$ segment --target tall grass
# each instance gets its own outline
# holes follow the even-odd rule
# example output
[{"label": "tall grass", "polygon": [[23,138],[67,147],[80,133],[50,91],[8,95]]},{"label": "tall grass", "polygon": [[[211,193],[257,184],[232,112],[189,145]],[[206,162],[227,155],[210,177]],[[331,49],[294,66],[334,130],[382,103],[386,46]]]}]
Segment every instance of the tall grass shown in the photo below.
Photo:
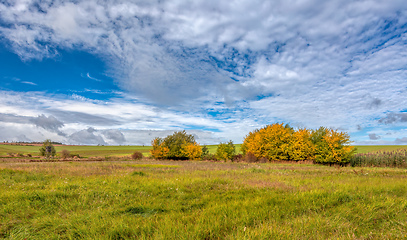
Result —
[{"label": "tall grass", "polygon": [[156,161],[141,160],[132,162],[100,162],[0,163],[0,238],[11,239],[403,239],[407,238],[407,190],[405,186],[406,169],[360,168],[336,168],[320,165],[231,163]]},{"label": "tall grass", "polygon": [[392,167],[407,168],[407,149],[400,149],[392,151],[381,151],[366,153],[359,153],[354,155],[351,160],[350,163],[351,166],[378,167]]}]

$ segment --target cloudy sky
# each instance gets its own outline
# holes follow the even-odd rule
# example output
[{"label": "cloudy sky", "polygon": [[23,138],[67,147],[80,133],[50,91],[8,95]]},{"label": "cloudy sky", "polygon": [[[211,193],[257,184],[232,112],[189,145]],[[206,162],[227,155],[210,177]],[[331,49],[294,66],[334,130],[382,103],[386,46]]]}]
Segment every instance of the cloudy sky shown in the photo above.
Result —
[{"label": "cloudy sky", "polygon": [[240,144],[248,132],[270,123],[283,122],[297,128],[326,126],[348,132],[355,144],[407,144],[407,5],[404,0],[235,0],[226,1],[198,0],[194,1],[176,0],[71,0],[2,0],[0,4],[0,141],[42,141],[47,138],[69,144],[148,144],[155,136],[165,136],[176,130],[187,129],[202,145],[230,140]]}]

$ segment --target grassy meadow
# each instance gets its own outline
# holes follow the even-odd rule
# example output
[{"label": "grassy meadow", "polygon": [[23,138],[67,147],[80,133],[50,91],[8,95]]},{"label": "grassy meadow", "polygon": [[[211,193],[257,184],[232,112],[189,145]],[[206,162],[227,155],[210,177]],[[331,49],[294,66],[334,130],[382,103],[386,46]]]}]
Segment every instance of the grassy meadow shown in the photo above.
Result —
[{"label": "grassy meadow", "polygon": [[[38,162],[24,162],[8,157],[9,153],[16,153],[38,155],[39,146],[0,145],[0,225],[0,239],[407,239],[407,170],[402,168],[332,167],[321,165],[286,163],[247,163],[184,161],[158,161],[154,160],[128,161]],[[65,149],[84,158],[98,156],[128,156],[136,150],[147,156],[150,146],[57,146],[57,153]],[[406,146],[358,146],[359,153],[406,148]],[[213,154],[216,150],[216,145],[207,147]]]},{"label": "grassy meadow", "polygon": [[225,163],[184,161],[160,161],[145,160],[141,161],[103,162],[48,162],[44,163],[0,162],[0,238],[8,239],[285,239],[407,239],[407,194],[406,181],[407,173],[406,169],[332,167],[320,165],[286,164]]}]

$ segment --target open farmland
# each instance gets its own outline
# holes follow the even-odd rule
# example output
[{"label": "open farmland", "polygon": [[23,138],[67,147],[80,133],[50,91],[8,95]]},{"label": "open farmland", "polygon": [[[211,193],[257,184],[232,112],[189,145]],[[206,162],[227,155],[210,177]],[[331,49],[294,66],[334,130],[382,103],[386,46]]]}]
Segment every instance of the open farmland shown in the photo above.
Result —
[{"label": "open farmland", "polygon": [[[136,151],[142,152],[145,156],[149,155],[150,146],[89,146],[67,145],[55,145],[55,148],[58,154],[64,149],[69,151],[73,154],[79,154],[79,156],[84,157],[109,156],[126,156],[130,155]],[[40,153],[39,149],[42,145],[16,145],[0,144],[0,157],[6,156],[10,153],[21,154],[30,154],[37,157]]]},{"label": "open farmland", "polygon": [[[54,145],[58,154],[64,149],[69,151],[73,154],[78,154],[82,157],[119,156],[128,156],[137,151],[142,152],[144,156],[149,156],[150,152],[151,146],[91,146],[69,145]],[[25,155],[30,154],[33,156],[37,156],[40,154],[39,149],[42,145],[18,145],[4,144],[0,144],[0,157],[5,157],[11,153],[16,154],[21,154]],[[216,152],[217,145],[207,145],[208,149],[211,154]],[[240,144],[236,144],[236,151],[239,152],[240,150]]]},{"label": "open farmland", "polygon": [[[73,154],[78,154],[82,157],[113,156],[127,156],[131,155],[134,151],[138,151],[142,152],[144,156],[148,156],[151,154],[149,152],[152,146],[89,146],[67,145],[54,145],[58,154],[65,149],[69,151]],[[20,145],[0,144],[0,157],[6,157],[9,153],[22,154],[30,154],[34,156],[39,156],[39,151],[40,145]],[[371,146],[356,146],[357,150],[357,153],[362,153],[373,152],[383,150],[387,151],[399,149],[407,149],[407,145],[373,145]],[[217,145],[207,145],[208,149],[211,154],[216,152]],[[236,153],[240,153],[241,144],[235,144],[236,149]]]},{"label": "open farmland", "polygon": [[356,146],[357,150],[356,152],[359,153],[378,152],[379,151],[392,151],[400,149],[407,149],[407,145],[364,145],[362,146]]}]

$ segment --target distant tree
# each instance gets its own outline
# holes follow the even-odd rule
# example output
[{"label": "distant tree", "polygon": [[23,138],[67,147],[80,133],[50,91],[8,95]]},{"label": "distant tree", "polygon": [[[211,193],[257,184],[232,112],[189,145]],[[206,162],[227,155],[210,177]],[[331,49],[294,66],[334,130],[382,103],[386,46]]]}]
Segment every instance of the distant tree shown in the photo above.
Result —
[{"label": "distant tree", "polygon": [[48,139],[44,141],[42,147],[38,150],[40,150],[40,155],[43,156],[47,157],[47,158],[52,156],[52,157],[56,155],[56,151],[54,146],[53,145],[51,140],[49,139]]},{"label": "distant tree", "polygon": [[201,147],[197,144],[193,135],[187,134],[185,130],[182,131],[176,132],[175,131],[173,135],[169,135],[163,139],[161,138],[155,138],[152,142],[153,149],[150,151],[152,156],[157,159],[170,159],[179,160],[194,159],[198,159],[202,156],[202,151]]},{"label": "distant tree", "polygon": [[216,155],[216,156],[219,160],[223,160],[225,161],[229,160],[233,160],[233,159],[235,155],[235,147],[232,140],[228,141],[230,142],[224,143],[220,143],[217,148]]}]

